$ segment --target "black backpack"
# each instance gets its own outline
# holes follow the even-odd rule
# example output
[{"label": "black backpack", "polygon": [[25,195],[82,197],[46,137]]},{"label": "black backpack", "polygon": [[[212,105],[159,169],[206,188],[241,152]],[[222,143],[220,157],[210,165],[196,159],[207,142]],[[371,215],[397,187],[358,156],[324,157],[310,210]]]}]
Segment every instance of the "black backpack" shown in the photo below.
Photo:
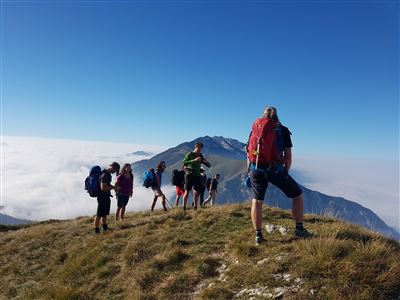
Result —
[{"label": "black backpack", "polygon": [[174,169],[172,172],[172,177],[171,181],[172,185],[176,186],[180,186],[184,184],[185,178],[185,172],[181,170],[181,171]]}]

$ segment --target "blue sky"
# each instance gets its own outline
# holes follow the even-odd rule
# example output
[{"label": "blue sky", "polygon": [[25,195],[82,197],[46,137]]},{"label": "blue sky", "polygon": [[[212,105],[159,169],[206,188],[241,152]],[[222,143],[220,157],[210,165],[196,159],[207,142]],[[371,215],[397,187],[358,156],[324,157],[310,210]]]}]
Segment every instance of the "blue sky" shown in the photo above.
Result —
[{"label": "blue sky", "polygon": [[253,118],[258,116],[266,105],[276,105],[282,121],[292,130],[296,152],[305,155],[327,154],[342,157],[356,157],[398,160],[399,144],[399,4],[394,1],[371,2],[355,1],[322,1],[245,2],[235,1],[202,2],[66,1],[59,2],[39,1],[5,1],[1,3],[3,134],[163,145],[173,145],[204,135],[221,135],[246,141]]}]

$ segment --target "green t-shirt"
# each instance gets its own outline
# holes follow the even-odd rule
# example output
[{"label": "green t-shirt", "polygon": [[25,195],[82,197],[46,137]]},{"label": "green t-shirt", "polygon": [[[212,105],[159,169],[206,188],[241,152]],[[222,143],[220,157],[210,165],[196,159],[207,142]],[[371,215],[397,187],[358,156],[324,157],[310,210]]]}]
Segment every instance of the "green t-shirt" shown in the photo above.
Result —
[{"label": "green t-shirt", "polygon": [[200,156],[202,157],[203,156],[199,153],[193,152],[189,152],[185,157],[183,161],[183,164],[186,168],[187,169],[189,174],[196,176],[200,176],[201,171],[200,169],[202,164],[207,165],[205,166],[209,167],[212,165],[208,162],[202,161],[203,162],[196,161],[192,161],[195,159]]}]

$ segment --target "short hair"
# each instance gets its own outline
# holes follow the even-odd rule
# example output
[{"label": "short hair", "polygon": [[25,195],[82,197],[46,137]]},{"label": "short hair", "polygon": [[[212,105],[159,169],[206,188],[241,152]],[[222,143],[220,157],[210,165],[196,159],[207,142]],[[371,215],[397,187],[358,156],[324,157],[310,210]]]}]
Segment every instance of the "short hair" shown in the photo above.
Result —
[{"label": "short hair", "polygon": [[161,169],[163,166],[167,166],[166,165],[165,161],[159,161],[161,162],[157,165],[157,169]]},{"label": "short hair", "polygon": [[195,144],[195,147],[203,148],[203,143],[201,142],[199,142]]},{"label": "short hair", "polygon": [[220,177],[220,174],[217,174],[214,176],[219,177]]},{"label": "short hair", "polygon": [[120,166],[119,163],[115,162],[114,162],[109,165],[115,170],[117,175],[118,175],[120,170]]},{"label": "short hair", "polygon": [[275,122],[279,122],[279,118],[277,113],[277,109],[276,108],[271,106],[266,106],[263,112],[263,117],[269,118],[275,121]]}]

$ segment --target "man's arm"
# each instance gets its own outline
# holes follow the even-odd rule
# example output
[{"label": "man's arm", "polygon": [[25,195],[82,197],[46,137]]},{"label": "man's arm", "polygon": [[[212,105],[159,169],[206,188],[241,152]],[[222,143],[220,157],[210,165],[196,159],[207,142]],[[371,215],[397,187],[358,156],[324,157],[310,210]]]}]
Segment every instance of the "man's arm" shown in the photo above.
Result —
[{"label": "man's arm", "polygon": [[201,162],[202,158],[199,156],[192,160],[189,158],[191,153],[188,153],[185,157],[183,161],[183,165],[186,166],[188,164],[195,162]]},{"label": "man's arm", "polygon": [[121,178],[121,174],[123,176],[121,173],[119,176],[118,174],[116,181],[114,185],[115,187],[119,187],[120,189],[121,185],[121,181],[122,179]]},{"label": "man's arm", "polygon": [[285,148],[284,153],[284,158],[285,162],[284,163],[286,172],[288,173],[291,167],[292,161],[292,153],[291,148]]},{"label": "man's arm", "polygon": [[208,167],[209,169],[211,166],[211,165],[209,161],[207,159],[203,159],[202,162],[202,163]]},{"label": "man's arm", "polygon": [[201,158],[200,157],[196,157],[198,158],[191,160],[193,159],[190,159],[191,152],[189,152],[185,157],[183,161],[183,164],[186,165],[192,163],[196,161],[201,161]]},{"label": "man's arm", "polygon": [[183,165],[185,166],[189,161],[189,153],[187,154],[186,155],[183,161]]},{"label": "man's arm", "polygon": [[157,173],[154,173],[158,189],[159,190],[157,190],[160,195],[163,195],[163,193],[161,189],[161,186],[159,177]]},{"label": "man's arm", "polygon": [[156,178],[158,189],[158,193],[161,195],[163,195],[163,191],[162,193],[160,182],[158,176],[156,176]]},{"label": "man's arm", "polygon": [[132,174],[132,180],[131,178],[132,183],[132,187],[130,191],[130,197],[132,197],[133,193],[133,187],[134,177]]},{"label": "man's arm", "polygon": [[102,182],[100,184],[101,191],[104,192],[108,192],[114,189],[115,189],[117,188],[113,186],[113,185]]}]

